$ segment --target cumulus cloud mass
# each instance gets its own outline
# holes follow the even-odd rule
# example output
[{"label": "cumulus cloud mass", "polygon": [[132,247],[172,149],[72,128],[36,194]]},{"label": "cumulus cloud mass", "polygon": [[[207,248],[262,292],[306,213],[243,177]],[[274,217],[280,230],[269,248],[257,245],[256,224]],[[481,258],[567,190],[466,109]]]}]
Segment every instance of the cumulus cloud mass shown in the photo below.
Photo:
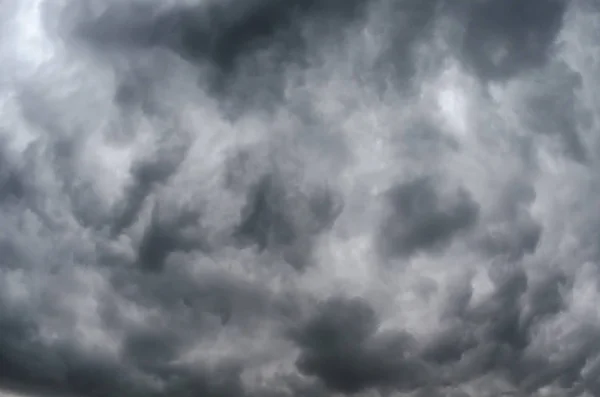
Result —
[{"label": "cumulus cloud mass", "polygon": [[0,2],[0,392],[10,396],[99,397],[386,397],[600,396],[600,91],[600,4],[590,0],[6,0]]}]

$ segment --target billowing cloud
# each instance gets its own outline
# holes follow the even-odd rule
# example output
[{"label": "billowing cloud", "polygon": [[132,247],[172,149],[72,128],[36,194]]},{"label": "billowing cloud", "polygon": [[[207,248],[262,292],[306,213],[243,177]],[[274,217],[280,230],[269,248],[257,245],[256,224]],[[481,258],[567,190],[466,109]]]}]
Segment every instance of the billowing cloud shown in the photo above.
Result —
[{"label": "billowing cloud", "polygon": [[461,189],[448,199],[448,203],[442,203],[443,200],[434,189],[434,182],[429,179],[424,178],[404,183],[392,190],[390,199],[393,212],[386,220],[379,238],[385,246],[385,250],[394,255],[410,255],[421,250],[438,249],[451,242],[453,235],[469,229],[477,220],[479,209],[478,204],[471,199],[468,192]]},{"label": "billowing cloud", "polygon": [[488,78],[504,78],[531,68],[539,67],[546,63],[554,50],[556,37],[562,26],[564,15],[567,9],[567,2],[560,0],[546,0],[533,3],[512,0],[505,2],[484,0],[475,2],[469,10],[469,20],[466,25],[466,36],[464,51],[466,57],[481,76]]},{"label": "billowing cloud", "polygon": [[599,239],[598,180],[600,103],[596,88],[600,74],[600,9],[593,1],[409,0],[168,0],[7,0],[0,7],[0,394],[30,396],[373,397],[600,396]]}]

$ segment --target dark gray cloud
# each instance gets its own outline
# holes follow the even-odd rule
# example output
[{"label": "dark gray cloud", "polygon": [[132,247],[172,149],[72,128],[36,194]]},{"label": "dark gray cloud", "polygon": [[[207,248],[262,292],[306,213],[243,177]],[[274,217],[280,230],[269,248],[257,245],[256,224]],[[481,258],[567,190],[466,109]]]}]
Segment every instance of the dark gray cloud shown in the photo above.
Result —
[{"label": "dark gray cloud", "polygon": [[362,13],[360,8],[367,2],[363,0],[340,1],[336,0],[317,1],[313,0],[296,0],[284,3],[270,0],[259,0],[233,8],[220,6],[216,4],[208,10],[208,30],[198,22],[198,17],[188,12],[182,14],[181,31],[177,49],[189,58],[206,57],[223,69],[227,70],[233,67],[236,62],[246,52],[273,45],[273,40],[282,41],[277,45],[283,51],[296,49],[303,46],[303,37],[299,24],[301,20],[313,16],[324,19],[325,23],[334,23],[345,18],[359,17]]},{"label": "dark gray cloud", "polygon": [[554,49],[556,42],[557,35],[561,28],[564,15],[567,8],[567,2],[560,0],[548,0],[531,3],[513,0],[507,1],[483,0],[474,3],[469,12],[469,20],[466,27],[464,47],[465,58],[482,77],[489,79],[503,79],[528,69],[543,66]]},{"label": "dark gray cloud", "polygon": [[274,0],[254,0],[244,3],[201,2],[197,4],[181,4],[167,10],[161,10],[154,4],[112,4],[98,17],[79,25],[77,29],[81,36],[104,49],[123,51],[160,48],[170,51],[188,61],[209,68],[210,72],[206,76],[198,75],[198,84],[206,86],[211,92],[230,102],[233,108],[255,102],[259,93],[261,98],[257,108],[265,107],[266,102],[281,101],[284,95],[286,67],[292,65],[306,65],[312,46],[313,37],[325,38],[336,34],[351,22],[364,16],[367,0],[296,0],[285,2]]},{"label": "dark gray cloud", "polygon": [[415,356],[412,336],[401,332],[390,335],[376,336],[377,316],[368,304],[357,299],[332,298],[324,303],[313,317],[308,320],[300,329],[295,331],[294,338],[302,350],[296,366],[305,374],[318,376],[329,388],[342,392],[351,393],[374,387],[386,388],[390,387],[402,390],[413,390],[428,384],[432,377],[431,370]]},{"label": "dark gray cloud", "polygon": [[169,0],[4,1],[0,6],[0,390],[26,396],[278,397],[567,395],[600,396],[600,318],[594,303],[599,299],[597,176],[599,101],[595,90],[600,68],[596,32],[600,9],[587,1],[295,0]]},{"label": "dark gray cloud", "polygon": [[365,0],[340,1],[336,0],[317,1],[313,0],[295,0],[288,2],[282,2],[270,0],[255,0],[242,4],[208,2],[189,6],[181,5],[162,13],[155,4],[124,4],[110,5],[93,24],[82,25],[81,29],[84,36],[96,42],[107,45],[143,47],[150,46],[166,46],[178,52],[185,58],[213,63],[225,72],[230,72],[237,62],[248,53],[276,45],[278,49],[292,51],[301,50],[305,39],[302,34],[302,21],[313,17],[329,23],[360,17],[364,9]]},{"label": "dark gray cloud", "polygon": [[4,387],[27,393],[39,393],[53,395],[105,395],[113,393],[128,393],[132,395],[142,394],[151,390],[140,390],[131,377],[128,368],[117,361],[102,357],[102,355],[88,353],[75,347],[59,343],[49,344],[39,340],[39,326],[29,317],[34,313],[20,312],[9,312],[9,308],[3,307],[2,320],[3,338],[0,350],[1,360],[3,364],[2,381]]},{"label": "dark gray cloud", "polygon": [[479,207],[465,190],[459,189],[454,197],[447,198],[440,195],[436,190],[434,179],[425,177],[401,184],[390,191],[389,198],[392,214],[386,218],[382,227],[380,240],[385,254],[393,256],[409,256],[419,251],[432,250],[438,250],[448,245],[456,234],[466,231],[476,223],[479,211]]},{"label": "dark gray cloud", "polygon": [[139,164],[135,164],[132,170],[133,180],[127,192],[126,197],[119,210],[120,213],[116,216],[117,222],[113,225],[112,232],[118,235],[126,228],[131,226],[133,222],[137,219],[145,201],[152,192],[155,187],[166,182],[170,176],[176,172],[178,167],[185,157],[185,148],[176,148],[169,150],[170,148],[156,154],[156,158],[152,158],[151,161],[142,162]]},{"label": "dark gray cloud", "polygon": [[[519,270],[498,277],[495,293],[486,300],[472,307],[459,306],[447,328],[440,330],[434,338],[422,341],[418,337],[400,329],[394,332],[378,332],[378,316],[368,303],[357,299],[333,298],[323,303],[317,312],[291,334],[302,350],[296,366],[303,372],[317,377],[333,390],[351,393],[372,388],[406,390],[434,390],[439,387],[451,387],[491,372],[507,378],[517,388],[529,393],[557,381],[567,388],[573,388],[584,366],[580,351],[560,362],[552,363],[545,357],[530,352],[530,346],[536,331],[545,319],[556,315],[566,307],[559,291],[567,286],[567,281],[563,275],[551,276],[530,286],[526,275]],[[582,346],[593,349],[593,342],[583,339]],[[572,374],[570,379],[566,368]]]},{"label": "dark gray cloud", "polygon": [[208,243],[203,240],[199,214],[190,211],[180,214],[174,219],[161,220],[160,209],[154,209],[151,222],[144,234],[140,243],[138,255],[139,266],[143,269],[149,271],[161,271],[169,254],[179,251],[201,250],[205,251],[209,250]]},{"label": "dark gray cloud", "polygon": [[526,120],[530,125],[532,130],[542,134],[557,135],[560,139],[564,151],[578,161],[585,162],[588,156],[586,147],[581,135],[582,131],[588,123],[589,114],[578,104],[576,92],[581,89],[582,82],[580,74],[561,62],[550,64],[540,74],[536,83],[540,85],[539,89],[533,90],[527,98],[525,105]]},{"label": "dark gray cloud", "polygon": [[294,192],[287,192],[285,186],[277,176],[266,176],[260,180],[256,186],[250,190],[247,203],[242,211],[242,218],[233,235],[234,239],[243,245],[249,243],[255,245],[259,251],[270,249],[282,252],[284,260],[296,269],[300,270],[310,264],[311,245],[315,236],[331,227],[336,218],[343,209],[343,203],[338,195],[326,189],[319,189],[307,197]]},{"label": "dark gray cloud", "polygon": [[0,155],[0,199],[4,204],[12,202],[17,202],[21,200],[25,197],[26,186],[22,176],[20,174],[20,170],[1,154]]},{"label": "dark gray cloud", "polygon": [[493,222],[490,230],[482,234],[481,245],[486,252],[493,256],[504,256],[511,260],[521,259],[526,255],[534,253],[538,246],[543,232],[543,227],[531,214],[530,207],[536,196],[535,189],[522,180],[511,181],[510,186],[505,189],[501,201],[501,205],[496,216],[499,222]]}]

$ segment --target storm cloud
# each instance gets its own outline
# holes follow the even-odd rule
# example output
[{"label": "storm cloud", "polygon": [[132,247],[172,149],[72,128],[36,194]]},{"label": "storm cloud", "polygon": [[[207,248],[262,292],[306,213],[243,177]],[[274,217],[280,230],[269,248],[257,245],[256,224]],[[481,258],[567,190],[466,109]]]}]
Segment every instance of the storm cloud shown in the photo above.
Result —
[{"label": "storm cloud", "polygon": [[596,303],[600,297],[599,135],[600,7],[592,1],[442,0],[63,0],[8,0],[0,7],[0,394],[24,396],[393,397],[600,396],[600,320]]}]

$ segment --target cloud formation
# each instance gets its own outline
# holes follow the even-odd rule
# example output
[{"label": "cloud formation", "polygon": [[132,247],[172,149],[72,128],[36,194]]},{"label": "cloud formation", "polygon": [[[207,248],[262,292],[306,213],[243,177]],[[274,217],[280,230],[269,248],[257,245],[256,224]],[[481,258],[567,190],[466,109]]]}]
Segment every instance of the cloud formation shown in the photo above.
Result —
[{"label": "cloud formation", "polygon": [[598,94],[600,9],[593,1],[441,0],[168,0],[8,0],[0,8],[0,394],[30,396],[387,397],[600,396],[600,318],[595,302],[600,298],[598,180],[600,105]]}]

